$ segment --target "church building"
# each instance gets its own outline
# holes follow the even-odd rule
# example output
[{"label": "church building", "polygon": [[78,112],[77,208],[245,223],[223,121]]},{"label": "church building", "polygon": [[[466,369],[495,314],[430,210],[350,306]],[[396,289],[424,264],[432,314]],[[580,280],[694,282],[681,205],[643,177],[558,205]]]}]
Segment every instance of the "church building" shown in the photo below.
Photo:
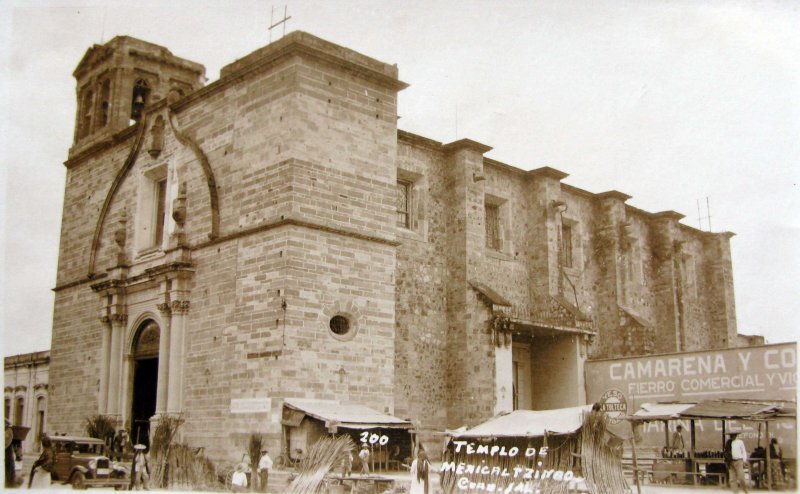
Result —
[{"label": "church building", "polygon": [[79,434],[88,415],[107,414],[144,443],[160,416],[182,416],[182,439],[215,457],[235,458],[250,433],[261,432],[273,451],[284,450],[296,412],[312,416],[321,404],[360,407],[411,424],[420,437],[448,428],[473,425],[503,411],[574,406],[586,403],[583,366],[586,359],[730,347],[738,345],[728,233],[708,233],[678,223],[683,216],[673,211],[647,212],[625,204],[631,197],[617,190],[590,192],[563,183],[568,174],[548,166],[529,171],[485,157],[490,146],[466,138],[445,144],[398,129],[397,95],[408,85],[398,78],[398,68],[302,32],[294,32],[222,68],[219,80],[206,85],[204,66],[175,56],[166,48],[123,35],[90,48],[75,69],[78,102],[74,139],[68,158],[51,349],[48,428]]}]

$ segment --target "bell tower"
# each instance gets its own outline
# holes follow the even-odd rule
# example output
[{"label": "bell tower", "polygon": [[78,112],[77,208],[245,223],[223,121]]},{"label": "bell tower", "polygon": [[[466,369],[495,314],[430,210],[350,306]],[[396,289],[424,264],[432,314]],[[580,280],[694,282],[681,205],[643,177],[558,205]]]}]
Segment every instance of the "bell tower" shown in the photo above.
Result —
[{"label": "bell tower", "polygon": [[77,110],[73,145],[70,151],[70,156],[90,145],[101,141],[137,123],[148,106],[166,97],[170,91],[175,91],[179,96],[183,96],[203,86],[205,79],[205,68],[200,64],[177,57],[164,47],[126,36],[118,36],[103,45],[93,45],[86,53],[73,73],[77,83]]}]

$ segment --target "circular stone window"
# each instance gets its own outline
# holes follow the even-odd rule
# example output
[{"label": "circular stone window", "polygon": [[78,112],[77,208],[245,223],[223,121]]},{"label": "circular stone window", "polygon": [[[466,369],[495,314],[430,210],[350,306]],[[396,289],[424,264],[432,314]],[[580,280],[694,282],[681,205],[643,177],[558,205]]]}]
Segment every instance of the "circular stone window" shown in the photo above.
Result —
[{"label": "circular stone window", "polygon": [[345,317],[341,315],[336,315],[330,319],[329,326],[331,331],[336,335],[341,337],[345,336],[349,333],[351,329],[349,320]]}]

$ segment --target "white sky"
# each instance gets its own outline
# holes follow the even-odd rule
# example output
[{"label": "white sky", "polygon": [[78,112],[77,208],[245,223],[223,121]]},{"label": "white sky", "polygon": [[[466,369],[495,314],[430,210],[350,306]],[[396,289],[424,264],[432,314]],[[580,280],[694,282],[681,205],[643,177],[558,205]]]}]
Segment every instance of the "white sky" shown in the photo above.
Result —
[{"label": "white sky", "polygon": [[[733,231],[732,247],[739,332],[765,335],[770,342],[797,340],[800,231],[800,55],[800,2],[670,1],[304,1],[288,0],[289,30],[303,30],[399,67],[401,79],[412,85],[399,96],[400,128],[444,142],[467,137],[495,147],[487,156],[526,169],[548,165],[571,174],[564,182],[595,192],[617,189],[634,197],[628,203],[649,211],[675,210],[687,216],[683,223],[698,227],[697,199],[710,198],[713,231]],[[65,174],[63,164],[72,141],[75,110],[75,82],[71,75],[87,48],[123,33],[168,47],[174,54],[206,65],[208,79],[217,80],[220,67],[266,44],[272,5],[278,18],[284,4],[254,1],[89,2],[0,0],[0,228],[3,251],[0,315],[4,337],[4,355],[48,349]]]}]

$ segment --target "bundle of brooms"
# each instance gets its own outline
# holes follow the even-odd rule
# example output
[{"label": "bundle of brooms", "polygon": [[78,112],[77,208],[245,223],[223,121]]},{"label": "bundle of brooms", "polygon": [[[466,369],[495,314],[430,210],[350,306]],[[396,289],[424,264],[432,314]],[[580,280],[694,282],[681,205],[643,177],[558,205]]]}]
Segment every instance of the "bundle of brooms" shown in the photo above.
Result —
[{"label": "bundle of brooms", "polygon": [[349,436],[343,435],[334,437],[324,437],[317,441],[310,449],[305,458],[298,467],[298,475],[289,486],[289,493],[319,493],[324,492],[324,477],[343,463],[348,452],[354,451],[355,445]]},{"label": "bundle of brooms", "polygon": [[587,486],[592,494],[616,494],[630,491],[629,487],[624,477],[620,453],[616,451],[607,444],[606,437],[607,426],[605,414],[598,412],[591,412],[585,416],[580,433],[581,444],[580,454],[582,470],[582,474],[585,479]]},{"label": "bundle of brooms", "polygon": [[183,421],[181,417],[172,417],[166,416],[161,418],[154,434],[150,455],[151,477],[150,482],[152,487],[185,490],[220,490],[215,465],[198,449],[176,442],[177,432]]}]

